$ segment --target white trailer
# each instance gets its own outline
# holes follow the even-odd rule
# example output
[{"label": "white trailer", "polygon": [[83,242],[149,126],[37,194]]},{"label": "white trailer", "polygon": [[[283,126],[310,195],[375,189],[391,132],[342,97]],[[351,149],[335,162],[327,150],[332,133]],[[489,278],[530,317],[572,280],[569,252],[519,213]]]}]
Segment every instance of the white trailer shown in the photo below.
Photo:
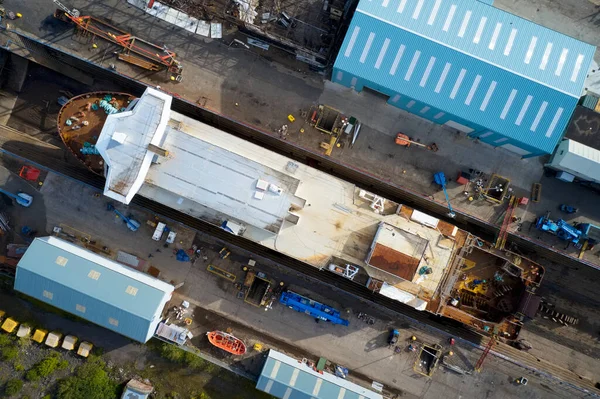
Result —
[{"label": "white trailer", "polygon": [[156,241],[160,241],[162,237],[164,231],[166,227],[166,224],[161,222],[160,221],[157,225],[152,237],[152,239]]},{"label": "white trailer", "polygon": [[[564,139],[558,146],[549,163],[544,166],[560,172],[566,172],[581,181],[600,183],[600,151],[593,148],[569,139]],[[564,178],[561,180],[570,180]]]}]

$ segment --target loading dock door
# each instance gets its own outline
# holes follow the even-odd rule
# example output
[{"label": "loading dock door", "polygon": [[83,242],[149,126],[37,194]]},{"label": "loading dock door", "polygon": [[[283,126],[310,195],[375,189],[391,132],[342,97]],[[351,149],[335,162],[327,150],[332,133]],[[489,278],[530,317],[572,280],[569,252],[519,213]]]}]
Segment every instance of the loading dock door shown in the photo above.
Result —
[{"label": "loading dock door", "polygon": [[501,145],[501,147],[509,151],[517,154],[521,156],[523,156],[531,154],[529,151],[522,149],[511,144],[503,144],[505,145]]},{"label": "loading dock door", "polygon": [[445,121],[444,125],[468,134],[474,131],[474,129],[456,122],[450,120],[446,122]]}]

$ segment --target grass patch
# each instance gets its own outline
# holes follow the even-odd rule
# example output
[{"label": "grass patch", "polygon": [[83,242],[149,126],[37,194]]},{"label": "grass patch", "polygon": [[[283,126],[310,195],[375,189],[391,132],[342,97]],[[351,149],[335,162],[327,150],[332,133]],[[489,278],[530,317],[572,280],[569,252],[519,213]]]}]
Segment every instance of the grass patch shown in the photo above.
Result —
[{"label": "grass patch", "polygon": [[154,349],[158,349],[158,351],[162,357],[174,363],[184,365],[189,368],[199,370],[201,369],[209,373],[213,372],[217,369],[213,364],[205,360],[199,356],[191,352],[186,351],[174,345],[167,343],[161,343],[158,348],[154,347]]},{"label": "grass patch", "polygon": [[56,352],[52,352],[51,354],[35,365],[25,374],[25,378],[29,381],[37,381],[42,378],[46,378],[58,370],[64,369],[69,366],[66,360],[62,359],[60,354]]},{"label": "grass patch", "polygon": [[4,391],[7,396],[11,396],[15,395],[20,392],[23,386],[23,381],[19,379],[11,379],[6,383]]},{"label": "grass patch", "polygon": [[146,345],[165,361],[154,361],[154,368],[147,368],[141,373],[142,377],[150,379],[155,387],[155,398],[162,399],[273,399],[273,397],[255,389],[255,382],[248,380],[218,366],[178,347],[158,340],[152,340]]},{"label": "grass patch", "polygon": [[5,346],[0,349],[0,353],[3,360],[8,362],[13,361],[18,357],[19,353],[19,349],[15,346]]},{"label": "grass patch", "polygon": [[108,374],[105,362],[98,358],[89,358],[87,362],[77,368],[75,375],[62,380],[58,384],[57,399],[78,399],[82,398],[91,399],[109,399],[117,397],[117,386],[116,382],[112,381]]},{"label": "grass patch", "polygon": [[14,340],[11,336],[3,334],[1,334],[0,337],[0,348],[6,347],[7,346],[12,345],[12,344]]}]

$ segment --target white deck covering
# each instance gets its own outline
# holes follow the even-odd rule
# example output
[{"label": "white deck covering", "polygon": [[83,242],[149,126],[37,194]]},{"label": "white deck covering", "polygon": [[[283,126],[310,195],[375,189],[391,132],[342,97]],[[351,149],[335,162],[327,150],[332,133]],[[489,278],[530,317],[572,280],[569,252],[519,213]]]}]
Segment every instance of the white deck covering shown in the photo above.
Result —
[{"label": "white deck covering", "polygon": [[107,171],[104,195],[126,204],[130,202],[141,186],[155,154],[147,150],[149,144],[159,145],[162,139],[169,116],[172,97],[154,89],[148,88],[132,110],[109,115],[104,125],[96,146],[105,161]]},{"label": "white deck covering", "polygon": [[[171,122],[167,128],[162,146],[170,155],[166,158],[161,158],[158,164],[151,166],[146,178],[146,183],[160,188],[178,196],[177,201],[189,200],[202,206],[194,206],[196,213],[205,208],[222,213],[223,219],[232,218],[245,224],[277,234],[289,212],[289,208],[294,201],[294,194],[300,182],[297,179],[223,148],[214,145],[200,138],[206,133],[210,134],[213,128],[175,113],[171,113]],[[280,195],[257,187],[261,179],[284,190]],[[256,192],[263,194],[257,198]]]}]

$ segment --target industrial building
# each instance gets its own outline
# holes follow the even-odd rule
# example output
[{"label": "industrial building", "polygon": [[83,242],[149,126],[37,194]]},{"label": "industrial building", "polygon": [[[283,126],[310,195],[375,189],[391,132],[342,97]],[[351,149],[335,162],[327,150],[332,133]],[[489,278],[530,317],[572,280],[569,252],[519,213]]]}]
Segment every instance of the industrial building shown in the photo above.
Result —
[{"label": "industrial building", "polygon": [[600,186],[600,104],[600,96],[589,93],[581,99],[581,104],[576,107],[566,131],[564,140],[560,142],[550,160],[545,166],[557,172],[557,178],[567,182],[575,181],[588,183],[597,190]]},{"label": "industrial building", "polygon": [[24,294],[137,341],[144,343],[152,337],[161,318],[163,308],[171,297],[174,286],[103,257],[74,244],[55,237],[50,236],[35,239],[19,262],[17,268],[14,289]]},{"label": "industrial building", "polygon": [[307,398],[318,399],[382,399],[382,395],[362,387],[330,373],[316,370],[315,367],[271,349],[259,377],[256,388],[277,398],[294,399],[303,399]]},{"label": "industrial building", "polygon": [[557,178],[567,182],[573,182],[576,178],[580,181],[600,184],[600,151],[596,149],[566,138],[558,146],[550,161],[545,166],[557,171]]},{"label": "industrial building", "polygon": [[493,146],[501,147],[524,157],[529,157],[552,153],[561,138],[580,96],[596,47],[543,27],[479,1],[433,0],[360,0],[333,68],[332,81],[361,92],[364,88],[377,92],[392,105],[431,121],[465,133]]}]

